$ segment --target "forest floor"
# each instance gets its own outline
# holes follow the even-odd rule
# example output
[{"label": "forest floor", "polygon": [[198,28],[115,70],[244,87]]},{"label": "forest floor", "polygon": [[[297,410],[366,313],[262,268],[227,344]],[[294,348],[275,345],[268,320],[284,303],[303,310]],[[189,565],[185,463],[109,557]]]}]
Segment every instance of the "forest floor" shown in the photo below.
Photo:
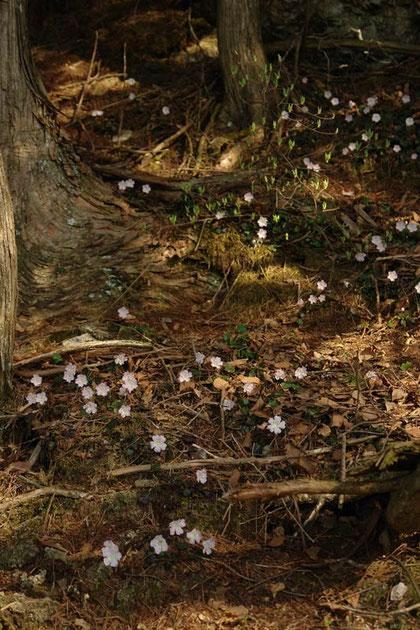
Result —
[{"label": "forest floor", "polygon": [[[36,25],[35,60],[57,113],[64,141],[73,143],[82,160],[108,183],[110,194],[123,201],[139,232],[146,230],[142,216],[152,213],[157,226],[143,255],[129,241],[124,269],[104,260],[104,284],[89,288],[85,302],[66,314],[24,313],[19,317],[15,361],[16,392],[12,407],[3,411],[5,444],[0,451],[0,626],[5,628],[136,629],[408,629],[418,627],[420,562],[417,537],[392,533],[385,522],[386,494],[346,502],[329,495],[287,497],[273,501],[226,502],[223,494],[247,484],[310,478],[337,480],[377,477],[393,459],[393,471],[401,465],[397,449],[410,450],[420,437],[419,377],[420,217],[415,154],[419,147],[415,132],[416,97],[411,87],[420,66],[387,58],[386,72],[378,70],[383,56],[354,54],[345,75],[339,56],[301,57],[299,76],[293,79],[293,54],[271,72],[267,90],[281,92],[278,123],[269,130],[234,130],[221,107],[222,94],[211,24],[184,11],[133,3],[132,12],[106,1],[88,12],[60,10]],[[117,568],[104,565],[103,542],[113,541],[121,553]],[[170,535],[169,522],[185,519],[184,534]],[[192,545],[184,535],[197,528],[203,540]],[[392,589],[402,581],[408,590],[399,600]],[[69,362],[85,377],[76,386]],[[208,53],[193,48],[204,37]],[[203,539],[216,543],[206,556]],[[109,347],[94,347],[97,341],[109,341]],[[401,466],[414,466],[409,456]]]}]

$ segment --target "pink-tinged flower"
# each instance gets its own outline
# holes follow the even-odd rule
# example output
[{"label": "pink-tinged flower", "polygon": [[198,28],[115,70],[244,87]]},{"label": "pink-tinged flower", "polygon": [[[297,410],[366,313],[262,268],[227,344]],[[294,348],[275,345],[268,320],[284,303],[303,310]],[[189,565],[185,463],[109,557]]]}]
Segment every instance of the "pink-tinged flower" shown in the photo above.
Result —
[{"label": "pink-tinged flower", "polygon": [[349,123],[353,121],[353,115],[351,114],[346,114],[345,118],[345,122]]},{"label": "pink-tinged flower", "polygon": [[75,381],[76,385],[80,388],[85,387],[88,383],[88,381],[86,375],[82,374],[79,374],[76,379]]},{"label": "pink-tinged flower", "polygon": [[407,225],[407,230],[412,233],[416,232],[418,229],[418,224],[415,222],[410,221]]},{"label": "pink-tinged flower", "polygon": [[383,243],[382,238],[378,235],[374,235],[371,240],[372,243],[377,247],[378,251],[382,252],[385,251],[385,247]]},{"label": "pink-tinged flower", "polygon": [[357,147],[356,143],[352,142],[348,145],[349,150],[353,152],[354,151],[355,151]]},{"label": "pink-tinged flower", "polygon": [[191,381],[193,375],[192,374],[188,369],[185,369],[181,370],[178,376],[178,380],[180,384],[181,383],[186,382],[187,383]]},{"label": "pink-tinged flower", "polygon": [[317,282],[317,289],[320,291],[324,291],[327,287],[327,283],[323,280],[321,280]]},{"label": "pink-tinged flower", "polygon": [[197,529],[194,529],[189,532],[187,532],[186,536],[190,544],[198,544],[202,541],[202,536],[201,531]]},{"label": "pink-tinged flower", "polygon": [[332,94],[330,90],[325,90],[324,93],[324,97],[329,100],[332,96]]},{"label": "pink-tinged flower", "polygon": [[326,298],[325,294],[322,294],[318,296],[318,302],[322,303],[325,302]]},{"label": "pink-tinged flower", "polygon": [[119,353],[121,354],[115,355],[114,360],[115,364],[119,365],[123,365],[128,360],[127,356],[123,353]]},{"label": "pink-tinged flower", "polygon": [[410,102],[411,100],[411,98],[409,94],[404,94],[401,99],[404,104],[406,104]]},{"label": "pink-tinged flower", "polygon": [[349,100],[348,102],[348,106],[349,108],[353,108],[356,107],[356,103],[352,100]]},{"label": "pink-tinged flower", "polygon": [[226,213],[223,211],[217,211],[215,215],[216,220],[220,220],[224,218]]},{"label": "pink-tinged flower", "polygon": [[397,280],[398,276],[397,272],[395,271],[389,271],[387,275],[387,277],[391,282],[395,282]]},{"label": "pink-tinged flower", "polygon": [[121,405],[118,412],[121,417],[124,418],[131,416],[131,406],[127,405]]},{"label": "pink-tinged flower", "polygon": [[134,78],[129,78],[126,80],[126,84],[130,86],[131,86],[135,85],[136,81]]},{"label": "pink-tinged flower", "polygon": [[364,132],[361,137],[364,142],[368,142],[369,140],[369,136]]},{"label": "pink-tinged flower", "polygon": [[244,194],[244,200],[249,203],[253,201],[254,197],[252,193],[250,192],[248,192]]},{"label": "pink-tinged flower", "polygon": [[376,97],[370,97],[367,99],[367,103],[368,107],[372,108],[377,104],[377,100]]},{"label": "pink-tinged flower", "polygon": [[277,369],[275,372],[274,376],[275,380],[285,380],[286,378],[286,371],[283,369]]},{"label": "pink-tinged flower", "polygon": [[397,221],[395,226],[397,231],[401,232],[406,229],[406,225],[405,221],[400,220],[398,221]]},{"label": "pink-tinged flower", "polygon": [[169,531],[171,536],[178,535],[183,535],[184,533],[184,529],[186,525],[186,523],[185,519],[180,519],[172,521],[169,524]]},{"label": "pink-tinged flower", "polygon": [[413,160],[417,160],[418,156],[418,154],[414,152],[410,155],[410,158]]},{"label": "pink-tinged flower", "polygon": [[392,149],[395,153],[399,153],[401,150],[401,146],[398,144],[394,144],[396,145],[393,145]]},{"label": "pink-tinged flower", "polygon": [[214,540],[215,539],[210,538],[208,539],[203,541],[202,545],[203,547],[203,554],[208,555],[210,555],[214,549],[216,544]]},{"label": "pink-tinged flower", "polygon": [[217,369],[218,371],[223,366],[223,362],[219,356],[213,356],[210,358],[210,362],[212,367]]},{"label": "pink-tinged flower", "polygon": [[155,554],[159,555],[160,553],[168,551],[169,548],[167,543],[165,539],[162,535],[157,535],[157,536],[153,538],[150,542],[150,547],[154,550]]},{"label": "pink-tinged flower", "polygon": [[363,113],[366,114],[370,113],[371,109],[369,107],[365,107],[363,110]]},{"label": "pink-tinged flower", "polygon": [[151,448],[154,452],[159,453],[163,452],[167,448],[166,437],[161,435],[152,435],[152,439],[150,442],[150,446]]},{"label": "pink-tinged flower", "polygon": [[405,119],[405,123],[407,127],[413,126],[415,123],[414,118],[412,117],[408,117]]},{"label": "pink-tinged flower", "polygon": [[120,560],[121,560],[122,556],[117,545],[108,539],[107,541],[105,541],[101,551],[102,551],[104,565],[106,566],[117,567]]},{"label": "pink-tinged flower", "polygon": [[197,364],[201,366],[203,363],[205,359],[205,355],[203,353],[199,352],[195,352],[195,360],[197,363]]},{"label": "pink-tinged flower", "polygon": [[196,471],[196,478],[198,483],[205,484],[207,481],[207,470],[205,469],[201,469]]},{"label": "pink-tinged flower", "polygon": [[130,178],[125,181],[126,187],[127,188],[134,188],[135,184],[135,180],[131,178]]},{"label": "pink-tinged flower", "polygon": [[163,106],[162,109],[162,114],[166,116],[168,116],[170,113],[170,108],[167,106]]},{"label": "pink-tinged flower", "polygon": [[122,382],[124,387],[127,391],[131,393],[133,391],[138,388],[138,383],[134,373],[130,372],[125,372],[122,377]]},{"label": "pink-tinged flower", "polygon": [[307,368],[303,366],[302,367],[298,367],[294,372],[295,378],[300,379],[302,379],[306,377],[307,375]]},{"label": "pink-tinged flower", "polygon": [[279,416],[275,415],[274,417],[269,419],[267,427],[267,429],[271,432],[275,434],[279,434],[285,429],[286,425],[285,421]]},{"label": "pink-tinged flower", "polygon": [[106,397],[110,390],[110,387],[105,383],[103,382],[97,385],[96,386],[96,394],[99,396]]},{"label": "pink-tinged flower", "polygon": [[228,399],[224,399],[222,405],[223,410],[226,411],[231,411],[235,405],[235,402],[232,400]]},{"label": "pink-tinged flower", "polygon": [[266,217],[262,217],[262,215],[258,220],[257,222],[260,228],[262,228],[267,227],[268,223],[268,219]]},{"label": "pink-tinged flower", "polygon": [[265,239],[267,235],[267,231],[265,229],[261,228],[260,228],[257,233],[258,238],[261,240]]},{"label": "pink-tinged flower", "polygon": [[26,399],[29,405],[32,405],[36,403],[37,401],[37,394],[32,392],[30,392],[26,395]]},{"label": "pink-tinged flower", "polygon": [[372,116],[372,120],[375,124],[376,123],[380,122],[381,118],[380,114],[378,113],[374,113]]},{"label": "pink-tinged flower", "polygon": [[301,78],[302,83],[307,84],[308,82],[308,77],[304,76],[306,77],[302,77],[302,80]]},{"label": "pink-tinged flower", "polygon": [[243,392],[246,394],[250,394],[253,392],[254,388],[254,383],[249,382],[245,382],[243,386]]},{"label": "pink-tinged flower", "polygon": [[37,387],[41,385],[42,381],[42,377],[37,374],[34,374],[32,377],[30,382],[35,386]]},{"label": "pink-tinged flower", "polygon": [[342,150],[342,155],[348,155],[349,151],[350,150],[346,147],[345,146]]},{"label": "pink-tinged flower", "polygon": [[362,252],[357,252],[355,256],[355,259],[359,262],[364,262],[364,261],[366,258],[366,253]]},{"label": "pink-tinged flower", "polygon": [[377,375],[375,371],[368,371],[366,374],[366,378],[369,380],[375,380],[377,379]]},{"label": "pink-tinged flower", "polygon": [[334,106],[337,106],[339,103],[339,99],[337,97],[333,97],[331,100],[331,104]]},{"label": "pink-tinged flower", "polygon": [[118,182],[118,189],[121,191],[125,191],[127,187],[126,185],[126,181],[124,180],[122,180]]},{"label": "pink-tinged flower", "polygon": [[144,184],[142,187],[142,192],[146,194],[149,194],[151,191],[151,186],[148,184]]},{"label": "pink-tinged flower", "polygon": [[68,363],[64,371],[63,380],[64,380],[69,383],[73,381],[75,378],[76,373],[77,369],[75,365],[71,363]]},{"label": "pink-tinged flower", "polygon": [[318,298],[315,295],[311,294],[308,299],[309,303],[313,305],[314,304],[316,303]]},{"label": "pink-tinged flower", "polygon": [[289,113],[285,110],[284,109],[281,113],[280,118],[283,120],[287,120],[289,117]]},{"label": "pink-tinged flower", "polygon": [[84,399],[91,399],[94,395],[93,389],[89,386],[88,386],[81,388],[81,392]]},{"label": "pink-tinged flower", "polygon": [[91,401],[90,401],[83,405],[83,409],[90,415],[94,415],[97,411],[97,404]]},{"label": "pink-tinged flower", "polygon": [[129,312],[127,308],[125,307],[120,307],[118,310],[118,316],[122,319],[126,319],[129,314]]}]

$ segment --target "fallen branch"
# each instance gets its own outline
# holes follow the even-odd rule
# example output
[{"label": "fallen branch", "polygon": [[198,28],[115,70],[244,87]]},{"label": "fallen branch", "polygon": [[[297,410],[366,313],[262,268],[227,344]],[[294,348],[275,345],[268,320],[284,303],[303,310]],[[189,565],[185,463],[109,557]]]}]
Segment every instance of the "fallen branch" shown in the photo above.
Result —
[{"label": "fallen branch", "polygon": [[247,500],[263,499],[266,500],[299,494],[320,495],[324,494],[361,496],[391,492],[401,489],[407,482],[412,473],[405,473],[405,474],[387,479],[370,481],[371,480],[337,482],[309,479],[303,479],[295,481],[289,481],[278,483],[249,484],[229,491],[222,497],[231,502]]},{"label": "fallen branch", "polygon": [[142,342],[131,340],[106,340],[102,341],[92,341],[71,346],[62,346],[50,352],[37,355],[19,361],[13,364],[15,368],[21,366],[31,364],[49,358],[51,358],[57,354],[68,354],[73,352],[116,347],[153,348],[152,344],[149,342]]},{"label": "fallen branch", "polygon": [[[192,460],[181,462],[174,462],[164,463],[159,466],[159,470],[166,471],[201,468],[204,466],[211,467],[237,466],[241,464],[260,465],[269,465],[294,459],[300,459],[302,455],[309,456],[315,456],[327,453],[337,447],[332,446],[330,447],[322,447],[294,456],[287,455],[260,457],[245,457],[241,458],[225,457],[217,457],[208,460],[204,459]],[[156,471],[156,464],[143,464],[125,467],[113,470],[108,473],[108,477],[119,477],[144,472]],[[374,437],[364,437],[362,438],[357,438],[348,441],[348,445],[362,443]]]},{"label": "fallen branch", "polygon": [[61,488],[51,487],[44,487],[6,500],[0,503],[0,510],[10,509],[36,499],[54,495],[73,499],[83,499],[87,497],[88,493],[72,490],[66,490]]},{"label": "fallen branch", "polygon": [[156,155],[166,148],[182,135],[192,126],[193,122],[191,121],[183,126],[176,132],[161,142],[148,152],[146,154],[142,160],[141,165],[142,167],[146,167],[150,162],[153,158]]},{"label": "fallen branch", "polygon": [[[413,44],[402,44],[390,41],[381,41],[372,39],[368,40],[349,39],[327,40],[319,38],[306,38],[304,46],[305,48],[325,50],[323,49],[340,48],[346,47],[349,48],[356,48],[366,50],[381,50],[398,54],[403,54],[420,56],[420,46]],[[267,43],[264,47],[266,53],[271,54],[280,51],[286,51],[294,48],[298,45],[298,41],[294,40],[282,40]]]}]

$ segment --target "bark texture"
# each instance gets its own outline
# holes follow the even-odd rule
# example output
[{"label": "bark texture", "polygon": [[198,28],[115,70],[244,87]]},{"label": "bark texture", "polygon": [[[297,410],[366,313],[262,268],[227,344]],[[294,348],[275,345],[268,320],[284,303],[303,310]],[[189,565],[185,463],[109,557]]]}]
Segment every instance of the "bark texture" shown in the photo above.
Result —
[{"label": "bark texture", "polygon": [[252,122],[260,124],[264,115],[265,105],[264,89],[265,91],[264,72],[266,60],[262,42],[260,19],[260,0],[218,0],[218,43],[220,59],[223,75],[227,110],[233,122],[241,126],[245,126]]},{"label": "bark texture", "polygon": [[64,299],[72,284],[74,294],[86,284],[86,276],[93,258],[115,251],[117,245],[130,238],[126,230],[118,230],[125,227],[121,211],[103,184],[95,180],[87,169],[83,168],[75,153],[61,139],[55,120],[55,112],[48,99],[31,57],[26,17],[26,0],[1,0],[0,5],[0,149],[3,157],[15,214],[16,236],[19,253],[20,296],[25,301],[44,306],[49,302]]},{"label": "bark texture", "polygon": [[0,401],[8,394],[11,388],[11,374],[15,327],[17,299],[17,251],[15,237],[13,206],[4,169],[2,156],[0,152]]}]

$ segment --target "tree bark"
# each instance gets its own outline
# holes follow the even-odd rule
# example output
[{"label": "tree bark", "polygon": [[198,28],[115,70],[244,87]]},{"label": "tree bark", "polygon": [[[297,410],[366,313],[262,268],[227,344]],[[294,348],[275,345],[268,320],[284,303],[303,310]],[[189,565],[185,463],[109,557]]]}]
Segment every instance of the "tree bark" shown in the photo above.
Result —
[{"label": "tree bark", "polygon": [[17,301],[17,251],[15,237],[14,218],[12,201],[9,191],[1,153],[0,154],[0,401],[8,394],[11,388],[11,375]]},{"label": "tree bark", "polygon": [[0,151],[2,153],[11,196],[13,201],[19,261],[20,298],[24,303],[41,306],[69,298],[70,302],[79,291],[88,290],[86,279],[92,276],[92,260],[100,261],[100,256],[114,252],[121,243],[131,238],[127,233],[127,217],[120,211],[123,204],[111,199],[110,192],[104,184],[94,179],[89,170],[83,167],[73,149],[62,141],[55,119],[55,111],[50,102],[31,58],[26,16],[27,0],[1,0],[0,5]]},{"label": "tree bark", "polygon": [[260,124],[265,113],[265,92],[264,73],[266,65],[266,60],[262,40],[260,21],[260,0],[218,0],[218,44],[225,91],[226,107],[233,122],[242,127],[254,122]]}]

